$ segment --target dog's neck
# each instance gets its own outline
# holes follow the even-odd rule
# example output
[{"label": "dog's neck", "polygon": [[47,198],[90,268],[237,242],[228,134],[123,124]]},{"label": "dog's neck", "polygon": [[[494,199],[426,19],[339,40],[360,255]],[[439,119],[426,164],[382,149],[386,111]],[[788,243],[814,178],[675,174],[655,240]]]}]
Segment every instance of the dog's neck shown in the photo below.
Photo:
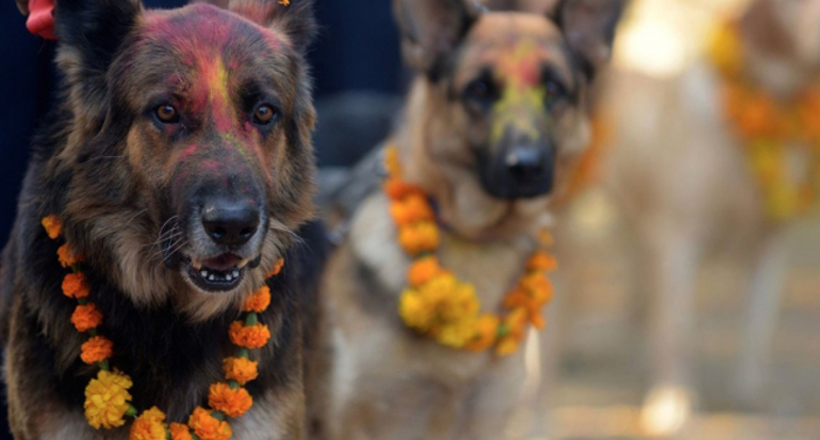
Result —
[{"label": "dog's neck", "polygon": [[796,56],[795,49],[790,36],[784,28],[784,23],[776,17],[771,0],[756,0],[747,10],[740,20],[740,36],[746,55],[746,70],[750,78],[762,88],[778,98],[789,98],[814,81],[817,76],[816,72],[801,65]]}]

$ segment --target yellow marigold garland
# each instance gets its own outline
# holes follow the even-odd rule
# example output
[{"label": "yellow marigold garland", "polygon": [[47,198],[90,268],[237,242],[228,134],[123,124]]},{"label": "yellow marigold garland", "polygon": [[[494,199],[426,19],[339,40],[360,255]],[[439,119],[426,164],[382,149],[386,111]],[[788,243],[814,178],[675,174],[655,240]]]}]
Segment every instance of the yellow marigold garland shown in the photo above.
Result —
[{"label": "yellow marigold garland", "polygon": [[[166,415],[155,406],[138,415],[138,411],[130,403],[132,398],[129,391],[133,384],[129,376],[109,367],[109,360],[113,354],[113,342],[96,332],[103,321],[103,315],[92,302],[88,302],[89,289],[85,274],[79,269],[83,260],[67,243],[63,243],[57,251],[60,264],[72,271],[64,276],[61,288],[65,296],[76,300],[78,304],[71,316],[71,321],[79,332],[87,332],[90,338],[82,344],[80,358],[85,363],[99,368],[96,378],[91,380],[85,390],[84,411],[89,424],[96,429],[113,429],[125,425],[127,417],[134,417],[129,433],[129,440],[228,440],[233,433],[225,417],[242,417],[253,405],[252,395],[242,386],[258,377],[258,363],[249,359],[249,350],[264,347],[272,336],[267,326],[259,322],[257,314],[265,311],[270,306],[271,296],[269,288],[264,286],[245,299],[241,305],[244,315],[243,319],[232,323],[229,329],[229,338],[238,347],[236,355],[225,359],[223,365],[227,382],[216,383],[210,387],[208,399],[211,409],[199,407],[191,414],[186,424],[165,422]],[[42,219],[42,224],[48,236],[55,241],[62,234],[62,222],[57,216],[51,215]],[[284,266],[284,259],[279,259],[267,274],[267,278],[278,275]]]},{"label": "yellow marigold garland", "polygon": [[[712,62],[722,79],[720,91],[724,115],[738,139],[744,143],[749,165],[763,195],[768,216],[774,220],[784,220],[805,212],[813,205],[820,187],[820,88],[817,84],[804,88],[791,100],[781,102],[754,84],[744,73],[745,52],[737,24],[730,21],[721,26],[715,34],[709,52]],[[790,173],[790,153],[795,152],[791,143],[802,143],[808,145],[809,169],[805,178],[801,180],[793,179]]]},{"label": "yellow marigold garland", "polygon": [[[423,191],[403,180],[397,151],[391,147],[386,149],[385,162],[388,178],[382,187],[390,202],[390,213],[398,229],[398,243],[414,259],[407,273],[408,286],[401,295],[398,308],[399,315],[407,326],[445,346],[479,352],[495,346],[495,353],[500,356],[510,355],[516,351],[525,337],[528,322],[540,330],[546,325],[540,310],[552,299],[552,285],[546,273],[557,269],[556,259],[540,248],[525,263],[525,270],[517,284],[504,299],[502,306],[510,312],[505,316],[480,313],[481,307],[473,285],[459,280],[453,273],[442,268],[434,253],[440,244],[440,231],[435,219],[434,210]],[[547,231],[539,232],[538,242],[541,248],[552,245],[552,238]]]}]

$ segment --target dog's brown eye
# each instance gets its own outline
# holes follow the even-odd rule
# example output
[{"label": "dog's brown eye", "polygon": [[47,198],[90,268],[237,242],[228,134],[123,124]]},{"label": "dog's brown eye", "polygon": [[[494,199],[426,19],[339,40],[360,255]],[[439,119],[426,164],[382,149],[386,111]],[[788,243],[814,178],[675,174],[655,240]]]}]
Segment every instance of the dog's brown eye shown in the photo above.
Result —
[{"label": "dog's brown eye", "polygon": [[565,92],[564,87],[555,81],[549,80],[544,85],[547,97],[552,98],[558,98],[563,96]]},{"label": "dog's brown eye", "polygon": [[166,123],[174,123],[178,121],[179,117],[177,111],[174,106],[168,104],[164,104],[157,107],[156,112],[157,117],[161,122]]},{"label": "dog's brown eye", "polygon": [[269,123],[274,119],[275,111],[272,106],[265,104],[258,106],[255,111],[254,116],[254,122],[258,124],[267,124]]}]

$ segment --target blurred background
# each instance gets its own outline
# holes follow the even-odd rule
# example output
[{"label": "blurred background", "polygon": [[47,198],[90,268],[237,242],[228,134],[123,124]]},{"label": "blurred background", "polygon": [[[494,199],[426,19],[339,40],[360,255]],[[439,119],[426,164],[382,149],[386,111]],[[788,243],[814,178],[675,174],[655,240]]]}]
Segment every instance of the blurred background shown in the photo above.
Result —
[{"label": "blurred background", "polygon": [[[519,428],[527,417],[546,418],[549,428],[543,439],[637,439],[657,436],[652,420],[641,414],[650,386],[644,296],[636,295],[636,259],[628,253],[630,237],[625,221],[605,192],[595,187],[580,196],[565,214],[567,241],[585,257],[582,264],[571,264],[560,274],[558,296],[546,338],[553,343],[549,351],[556,363],[553,377],[538,378],[550,384],[550,411],[546,414],[522,413],[521,424],[511,423],[510,437],[527,438],[528,434]],[[737,405],[730,386],[737,367],[744,306],[738,263],[729,259],[711,259],[700,272],[696,300],[697,322],[691,361],[695,372],[691,393],[694,412],[690,414],[674,403],[653,413],[664,425],[682,428],[671,432],[690,439],[820,439],[820,245],[820,228],[805,223],[789,235],[789,276],[775,331],[769,383],[763,401],[753,405]],[[401,66],[397,36],[388,1],[317,0],[317,15],[323,29],[311,53],[319,120],[316,136],[317,153],[321,166],[348,166],[385,137],[399,108],[409,75]],[[13,1],[6,0],[0,4],[0,51],[8,66],[0,71],[0,95],[6,105],[0,106],[0,214],[0,242],[5,242],[14,217],[16,198],[25,169],[30,140],[37,121],[50,106],[53,81],[53,45],[28,34]],[[698,61],[719,20],[739,14],[749,0],[634,0],[617,36],[613,69],[659,79],[675,78]],[[148,6],[175,7],[185,2],[152,0]],[[0,440],[6,430],[4,417],[0,417]]]}]

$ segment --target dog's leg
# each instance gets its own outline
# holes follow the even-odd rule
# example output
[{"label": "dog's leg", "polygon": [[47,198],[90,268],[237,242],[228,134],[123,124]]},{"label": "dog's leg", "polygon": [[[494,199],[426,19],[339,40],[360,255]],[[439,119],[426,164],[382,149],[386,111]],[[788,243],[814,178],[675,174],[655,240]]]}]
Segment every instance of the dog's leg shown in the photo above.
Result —
[{"label": "dog's leg", "polygon": [[698,257],[700,246],[696,234],[674,223],[666,223],[662,226],[654,225],[647,230],[645,243],[648,259],[644,269],[656,293],[650,319],[650,355],[652,372],[651,381],[653,388],[647,396],[641,416],[641,427],[649,434],[666,436],[678,433],[684,426],[692,410],[692,395],[688,387],[691,382],[691,336],[694,329],[694,302]]},{"label": "dog's leg", "polygon": [[737,379],[735,386],[736,398],[743,404],[756,404],[769,367],[769,356],[776,328],[782,293],[787,272],[787,248],[782,231],[777,231],[767,236],[762,242],[758,252],[754,254],[754,259],[750,269],[748,291],[748,309],[743,331]]}]

